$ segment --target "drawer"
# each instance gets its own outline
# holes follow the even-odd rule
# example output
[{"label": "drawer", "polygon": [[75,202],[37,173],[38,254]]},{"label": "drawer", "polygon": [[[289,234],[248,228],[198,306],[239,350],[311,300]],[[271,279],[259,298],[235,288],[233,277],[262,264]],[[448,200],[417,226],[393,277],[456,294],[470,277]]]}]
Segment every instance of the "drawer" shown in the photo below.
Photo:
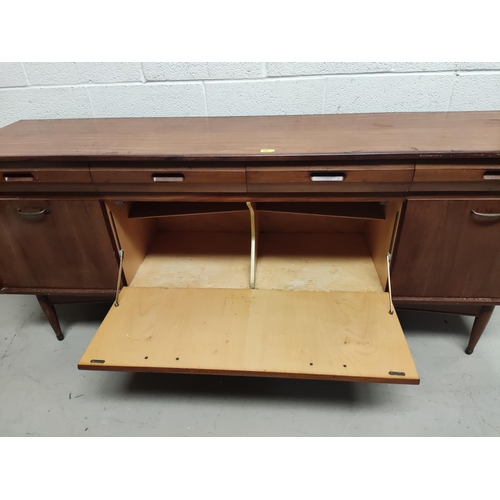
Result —
[{"label": "drawer", "polygon": [[305,164],[288,164],[281,166],[261,164],[247,167],[248,192],[313,192],[317,193],[354,192],[408,192],[412,180],[414,169],[414,162],[393,164],[381,163],[362,163],[328,164],[323,163]]},{"label": "drawer", "polygon": [[157,192],[161,193],[215,192],[227,193],[238,192],[246,192],[246,179],[244,166],[225,165],[212,167],[208,166],[187,166],[183,164],[165,166],[164,162],[155,167],[151,162],[136,162],[132,164],[128,163],[110,167],[109,163],[91,164],[91,176],[99,192]]},{"label": "drawer", "polygon": [[483,192],[496,191],[500,191],[500,164],[489,163],[485,162],[451,162],[439,163],[417,162],[415,172],[414,178],[411,188],[411,192],[440,191],[444,192],[457,191],[478,191]]},{"label": "drawer", "polygon": [[[351,218],[346,221],[351,232],[314,232],[314,222],[307,224],[305,232],[298,231],[296,215],[283,213],[278,221],[266,211],[248,210],[245,217],[232,220],[231,213],[207,214],[202,227],[195,231],[189,218],[199,217],[191,210],[180,217],[173,230],[171,214],[155,225],[150,217],[129,219],[127,204],[109,205],[124,253],[124,268],[128,285],[121,290],[117,306],[113,306],[79,362],[79,369],[219,374],[418,384],[419,378],[397,315],[391,309],[389,293],[384,291],[386,275],[377,266],[377,261],[385,262],[396,217],[388,207],[385,220],[365,221],[355,229]],[[278,232],[268,231],[277,226]],[[250,221],[260,219],[257,225]]]},{"label": "drawer", "polygon": [[67,163],[59,162],[55,163],[45,162],[28,163],[6,162],[0,162],[0,192],[13,193],[36,192],[95,192],[87,163]]}]

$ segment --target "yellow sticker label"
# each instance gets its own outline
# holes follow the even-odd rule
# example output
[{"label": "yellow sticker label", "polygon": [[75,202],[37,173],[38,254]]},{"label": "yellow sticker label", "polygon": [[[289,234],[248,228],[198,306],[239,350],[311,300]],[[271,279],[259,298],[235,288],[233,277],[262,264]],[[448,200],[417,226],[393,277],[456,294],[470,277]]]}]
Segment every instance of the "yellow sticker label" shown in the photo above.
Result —
[{"label": "yellow sticker label", "polygon": [[274,153],[275,151],[275,149],[261,149],[260,152],[263,153]]}]

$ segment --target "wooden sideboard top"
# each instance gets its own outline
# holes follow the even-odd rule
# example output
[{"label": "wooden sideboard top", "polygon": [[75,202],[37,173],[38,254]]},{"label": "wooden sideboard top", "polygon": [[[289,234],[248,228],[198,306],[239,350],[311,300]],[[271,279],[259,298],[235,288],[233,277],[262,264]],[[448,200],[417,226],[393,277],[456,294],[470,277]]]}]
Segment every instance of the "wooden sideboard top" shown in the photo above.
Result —
[{"label": "wooden sideboard top", "polygon": [[407,113],[247,117],[153,118],[82,119],[21,121],[0,129],[0,159],[59,158],[139,158],[218,159],[225,157],[233,159],[261,159],[312,158],[351,159],[376,158],[383,159],[500,158],[500,112]]}]

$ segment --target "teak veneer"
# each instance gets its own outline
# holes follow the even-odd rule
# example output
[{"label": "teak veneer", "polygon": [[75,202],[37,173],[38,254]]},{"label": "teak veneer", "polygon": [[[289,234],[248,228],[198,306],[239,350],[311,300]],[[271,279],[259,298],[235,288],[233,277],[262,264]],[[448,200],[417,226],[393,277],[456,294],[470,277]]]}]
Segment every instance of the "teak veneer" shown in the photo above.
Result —
[{"label": "teak veneer", "polygon": [[80,369],[204,373],[416,384],[420,379],[393,306],[477,316],[466,352],[471,355],[500,297],[500,252],[500,112],[472,112],[213,118],[141,118],[22,121],[0,129],[0,293],[35,293],[59,340],[63,338],[54,304],[82,300],[114,300],[112,307],[79,363]]}]

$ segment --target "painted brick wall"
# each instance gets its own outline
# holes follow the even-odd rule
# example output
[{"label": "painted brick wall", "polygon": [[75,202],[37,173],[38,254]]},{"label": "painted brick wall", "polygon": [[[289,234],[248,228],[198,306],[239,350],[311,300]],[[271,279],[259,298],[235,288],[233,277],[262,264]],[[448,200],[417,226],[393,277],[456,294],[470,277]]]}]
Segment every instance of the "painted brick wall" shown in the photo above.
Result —
[{"label": "painted brick wall", "polygon": [[500,63],[414,62],[254,63],[144,63],[0,63],[0,126],[24,119],[161,116],[208,116],[345,113],[480,110],[500,110]]}]

